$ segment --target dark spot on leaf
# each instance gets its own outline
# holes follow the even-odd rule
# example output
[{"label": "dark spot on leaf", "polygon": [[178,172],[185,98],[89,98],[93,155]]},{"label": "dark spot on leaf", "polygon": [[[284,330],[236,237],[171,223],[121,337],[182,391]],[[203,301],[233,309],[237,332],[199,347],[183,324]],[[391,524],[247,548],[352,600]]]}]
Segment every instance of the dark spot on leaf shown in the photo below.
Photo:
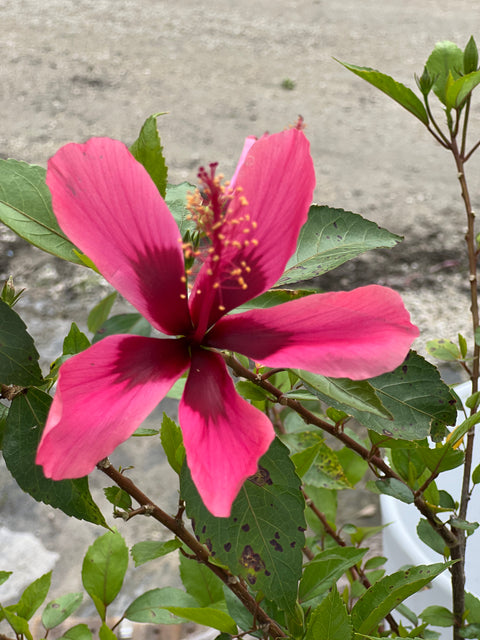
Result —
[{"label": "dark spot on leaf", "polygon": [[267,576],[267,577],[271,575],[271,574],[272,573],[267,570],[265,570],[265,576]]},{"label": "dark spot on leaf", "polygon": [[293,548],[295,548],[296,544],[296,541],[294,541],[290,543],[290,547]]},{"label": "dark spot on leaf", "polygon": [[233,519],[234,524],[236,521],[237,523],[237,519],[235,516]]},{"label": "dark spot on leaf", "polygon": [[281,545],[274,539],[273,539],[268,542],[273,546],[273,547],[276,551],[281,552],[283,552],[283,549]]},{"label": "dark spot on leaf", "polygon": [[385,435],[391,437],[393,437],[393,433],[390,431],[386,429],[383,429],[382,432]]},{"label": "dark spot on leaf", "polygon": [[253,585],[256,583],[256,577],[253,575],[249,574],[248,576],[247,574],[247,579],[250,584]]},{"label": "dark spot on leaf", "polygon": [[449,404],[451,405],[455,405],[456,403],[456,399],[453,398],[449,400]]},{"label": "dark spot on leaf", "polygon": [[337,239],[341,240],[344,238],[340,235],[337,235]]},{"label": "dark spot on leaf", "polygon": [[205,545],[206,545],[210,552],[212,552],[212,543],[209,537],[205,541]]},{"label": "dark spot on leaf", "polygon": [[408,367],[407,365],[403,365],[402,368],[403,373],[405,373],[405,375],[408,371]]},{"label": "dark spot on leaf", "polygon": [[227,553],[228,552],[230,551],[232,546],[230,542],[229,542],[224,545],[224,549]]},{"label": "dark spot on leaf", "polygon": [[250,527],[248,523],[245,524],[241,526],[243,527],[241,527],[242,531],[247,532],[250,530]]},{"label": "dark spot on leaf", "polygon": [[60,606],[60,604],[52,602],[50,606],[55,609],[55,608],[59,608]]},{"label": "dark spot on leaf", "polygon": [[191,520],[192,527],[195,532],[196,524],[195,520],[193,517]]},{"label": "dark spot on leaf", "polygon": [[272,485],[273,481],[271,479],[269,471],[263,467],[259,466],[258,471],[254,475],[249,477],[248,479],[257,486]]},{"label": "dark spot on leaf", "polygon": [[249,569],[253,569],[256,573],[265,569],[265,565],[260,555],[254,552],[252,547],[246,544],[241,555],[240,562],[243,566]]},{"label": "dark spot on leaf", "polygon": [[298,531],[303,532],[307,531],[305,530],[307,529],[301,526],[298,526]]},{"label": "dark spot on leaf", "polygon": [[201,533],[204,534],[205,534],[206,530],[206,526],[205,524],[202,528],[202,529]]},{"label": "dark spot on leaf", "polygon": [[280,536],[279,532],[275,532],[274,536],[277,540],[281,537]]},{"label": "dark spot on leaf", "polygon": [[338,228],[338,224],[335,222],[333,222],[333,226],[336,228]]}]

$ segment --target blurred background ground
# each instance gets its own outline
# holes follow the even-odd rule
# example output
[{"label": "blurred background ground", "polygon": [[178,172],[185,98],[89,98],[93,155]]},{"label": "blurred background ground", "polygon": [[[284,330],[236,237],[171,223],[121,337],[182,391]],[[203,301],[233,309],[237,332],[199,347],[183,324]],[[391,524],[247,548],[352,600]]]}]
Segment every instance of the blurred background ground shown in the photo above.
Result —
[{"label": "blurred background ground", "polygon": [[[464,216],[453,161],[430,137],[420,123],[387,98],[340,66],[333,58],[380,69],[412,87],[436,41],[452,40],[463,47],[480,24],[478,9],[468,0],[446,4],[440,0],[251,0],[199,4],[198,0],[162,1],[64,0],[0,0],[1,27],[0,90],[0,155],[42,165],[64,143],[103,134],[131,144],[147,115],[167,111],[158,121],[172,183],[194,181],[199,164],[218,161],[225,176],[233,171],[245,136],[280,130],[304,116],[317,172],[316,202],[354,211],[405,237],[404,242],[389,252],[375,252],[339,268],[321,280],[325,289],[349,288],[373,282],[392,286],[401,292],[422,335],[416,346],[422,354],[427,337],[455,338],[458,331],[469,337],[467,269],[463,252]],[[12,274],[17,285],[28,289],[17,307],[37,342],[44,368],[57,356],[72,319],[85,328],[86,313],[109,289],[86,270],[66,264],[29,246],[0,225],[0,279]],[[81,589],[80,566],[85,549],[98,533],[92,525],[80,523],[34,502],[19,490],[2,467],[0,471],[0,526],[11,532],[34,534],[55,567],[52,594]],[[146,491],[168,510],[176,510],[176,486],[158,448],[139,439],[115,452],[113,462],[149,469]],[[174,555],[135,571],[120,608],[146,588],[176,584]],[[379,522],[376,501],[368,494],[351,498],[342,494],[342,520],[368,525]],[[165,535],[151,523],[134,519],[118,526],[130,544],[142,537],[160,538]],[[474,210],[480,196],[475,180],[480,165],[474,157],[469,166]],[[477,105],[471,112],[472,144],[480,133],[480,110]],[[8,569],[8,555],[16,536],[0,546],[0,568]],[[103,478],[93,473],[92,483],[100,501]],[[167,403],[151,419],[156,423],[164,408],[174,415],[175,403]]]}]

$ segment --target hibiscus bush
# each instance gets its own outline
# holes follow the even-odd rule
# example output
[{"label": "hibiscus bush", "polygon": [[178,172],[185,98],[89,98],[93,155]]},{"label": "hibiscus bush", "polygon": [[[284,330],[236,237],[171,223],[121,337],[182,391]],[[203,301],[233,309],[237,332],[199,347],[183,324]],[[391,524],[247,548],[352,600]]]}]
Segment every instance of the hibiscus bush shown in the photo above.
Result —
[{"label": "hibiscus bush", "polygon": [[[473,390],[466,403],[470,415],[457,421],[460,398],[443,382],[436,367],[410,348],[418,333],[398,293],[374,284],[343,292],[324,291],[321,275],[367,251],[394,246],[402,239],[355,213],[312,203],[316,177],[302,119],[281,133],[246,138],[234,175],[226,181],[214,164],[199,168],[197,185],[171,185],[154,115],[147,119],[132,147],[104,137],[64,146],[49,160],[47,170],[14,160],[0,161],[0,220],[29,242],[61,258],[100,273],[114,289],[89,315],[89,336],[74,322],[50,371],[40,371],[38,352],[16,306],[19,296],[11,279],[4,284],[0,302],[0,443],[7,468],[21,488],[34,499],[107,529],[86,552],[81,581],[99,615],[101,640],[115,639],[121,621],[175,625],[189,620],[216,629],[218,640],[243,637],[339,640],[388,637],[437,638],[439,626],[452,626],[454,637],[480,638],[480,600],[465,591],[465,547],[477,524],[467,519],[467,503],[480,474],[473,461],[473,427],[478,420],[479,334],[476,270],[478,246],[464,166],[479,144],[467,147],[467,130],[472,92],[480,81],[477,50],[473,37],[464,50],[445,41],[436,46],[417,82],[423,99],[382,72],[345,63],[341,64],[386,93],[422,122],[438,143],[454,155],[467,216],[466,252],[470,271],[474,344],[433,339],[428,346],[433,356],[457,362],[470,376]],[[406,567],[386,576],[382,557],[366,557],[369,537],[379,529],[337,525],[337,491],[354,489],[364,478],[370,491],[395,497],[418,511],[420,541],[438,552],[438,563]],[[184,589],[151,586],[119,615],[110,614],[125,577],[130,553],[122,536],[94,502],[87,483],[90,472],[105,474],[105,494],[117,519],[150,516],[171,533],[167,541],[140,540],[129,550],[136,567],[170,553],[178,553]],[[148,437],[178,477],[178,510],[172,515],[141,489],[146,469],[125,469],[108,459],[117,446],[132,436]],[[0,615],[17,638],[33,638],[29,623],[48,595],[50,573],[33,582],[16,603],[1,606]],[[433,606],[418,612],[402,603],[447,569],[452,575],[452,607]],[[41,619],[47,637],[81,605],[82,593],[67,594],[44,606]],[[156,429],[146,429],[142,423],[166,396],[178,398],[178,424],[166,415]],[[463,465],[464,475],[460,502],[436,485],[438,474]],[[92,639],[87,623],[62,630],[62,638]],[[446,117],[443,127],[435,120],[428,103],[432,93],[441,101]],[[130,314],[110,315],[116,292],[133,306]],[[0,571],[0,584],[9,578],[10,571]]]}]

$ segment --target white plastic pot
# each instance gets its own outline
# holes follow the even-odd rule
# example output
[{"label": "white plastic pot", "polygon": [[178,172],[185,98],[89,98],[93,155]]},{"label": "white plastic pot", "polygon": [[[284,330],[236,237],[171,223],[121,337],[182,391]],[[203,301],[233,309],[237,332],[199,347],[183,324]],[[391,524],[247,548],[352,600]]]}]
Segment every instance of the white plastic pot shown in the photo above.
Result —
[{"label": "white plastic pot", "polygon": [[[387,559],[385,566],[387,574],[395,572],[405,565],[433,564],[442,561],[442,557],[421,541],[417,536],[416,529],[421,516],[414,505],[401,502],[390,496],[380,495],[382,524],[387,525],[383,531],[383,554]],[[430,583],[430,587],[419,592],[406,600],[405,604],[417,614],[430,605],[440,605],[452,610],[450,573],[445,571]],[[468,538],[466,562],[466,589],[480,598],[480,529]],[[448,491],[455,500],[459,500],[462,482],[463,466],[441,474],[437,481],[438,488]],[[468,513],[468,521],[476,521],[480,519],[480,487],[476,487],[469,502]],[[455,388],[456,392],[463,401],[470,395],[471,385],[469,381]],[[474,467],[480,460],[480,432],[474,440]],[[441,631],[442,640],[451,638],[451,628],[442,628],[436,627],[434,631]],[[459,423],[463,421],[463,414],[459,414]]]}]

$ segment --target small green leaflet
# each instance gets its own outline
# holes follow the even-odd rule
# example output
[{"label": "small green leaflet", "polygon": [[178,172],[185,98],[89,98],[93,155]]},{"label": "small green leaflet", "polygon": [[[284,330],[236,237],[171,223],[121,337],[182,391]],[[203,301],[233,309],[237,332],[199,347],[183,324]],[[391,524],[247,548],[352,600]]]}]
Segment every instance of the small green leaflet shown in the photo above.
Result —
[{"label": "small green leaflet", "polygon": [[344,67],[371,84],[386,94],[411,113],[420,120],[423,124],[428,125],[429,119],[425,108],[418,96],[410,89],[401,83],[397,82],[390,76],[371,68],[358,66],[337,60]]},{"label": "small green leaflet", "polygon": [[67,593],[48,603],[42,613],[42,624],[47,630],[55,627],[60,624],[74,612],[81,604],[83,597],[83,593]]},{"label": "small green leaflet", "polygon": [[79,252],[60,229],[52,209],[50,192],[45,182],[46,172],[44,168],[10,159],[11,160],[0,160],[0,221],[30,243],[45,251],[61,258],[80,265],[84,265]]},{"label": "small green leaflet", "polygon": [[92,599],[102,620],[105,621],[107,607],[116,597],[121,589],[128,564],[128,549],[121,535],[117,532],[109,531],[102,536],[96,539],[88,549],[83,562],[82,571],[82,582],[85,589]]},{"label": "small green leaflet", "polygon": [[131,554],[136,566],[137,567],[145,563],[171,553],[182,546],[181,542],[177,539],[165,541],[143,541],[135,544],[131,549]]},{"label": "small green leaflet", "polygon": [[305,638],[305,640],[351,640],[353,630],[350,618],[345,605],[337,590],[335,585],[330,593],[318,606],[312,613]]},{"label": "small green leaflet", "polygon": [[27,331],[27,328],[20,316],[7,304],[0,300],[0,383],[8,385],[13,384],[21,386],[39,385],[42,380],[42,374],[38,363],[39,355],[36,349],[32,338]]},{"label": "small green leaflet", "polygon": [[312,205],[309,211],[308,219],[300,231],[296,249],[286,266],[285,271],[275,286],[283,287],[316,277],[333,269],[367,251],[372,249],[393,247],[403,239],[399,236],[391,233],[359,215],[342,209],[334,209],[326,206]]},{"label": "small green leaflet", "polygon": [[164,199],[166,193],[168,169],[163,154],[163,150],[157,128],[156,120],[158,116],[166,114],[158,113],[147,118],[141,129],[139,136],[135,142],[130,146],[130,151],[137,161],[141,163],[147,171],[158,189],[160,194]]},{"label": "small green leaflet", "polygon": [[302,551],[304,543],[304,501],[300,488],[300,483],[288,454],[288,449],[276,439],[268,451],[260,460],[257,474],[246,481],[235,501],[229,518],[215,518],[205,508],[191,479],[187,464],[183,466],[181,477],[181,494],[186,502],[187,514],[195,523],[195,533],[210,550],[214,559],[228,566],[234,575],[241,575],[253,590],[263,592],[266,597],[274,601],[283,609],[293,612],[295,608],[298,581],[301,577]]},{"label": "small green leaflet", "polygon": [[458,79],[463,76],[463,51],[454,43],[448,41],[444,41],[436,44],[426,63],[426,67],[434,81],[433,90],[441,102],[446,105],[449,109],[454,106],[451,102],[447,105],[447,92]]}]

